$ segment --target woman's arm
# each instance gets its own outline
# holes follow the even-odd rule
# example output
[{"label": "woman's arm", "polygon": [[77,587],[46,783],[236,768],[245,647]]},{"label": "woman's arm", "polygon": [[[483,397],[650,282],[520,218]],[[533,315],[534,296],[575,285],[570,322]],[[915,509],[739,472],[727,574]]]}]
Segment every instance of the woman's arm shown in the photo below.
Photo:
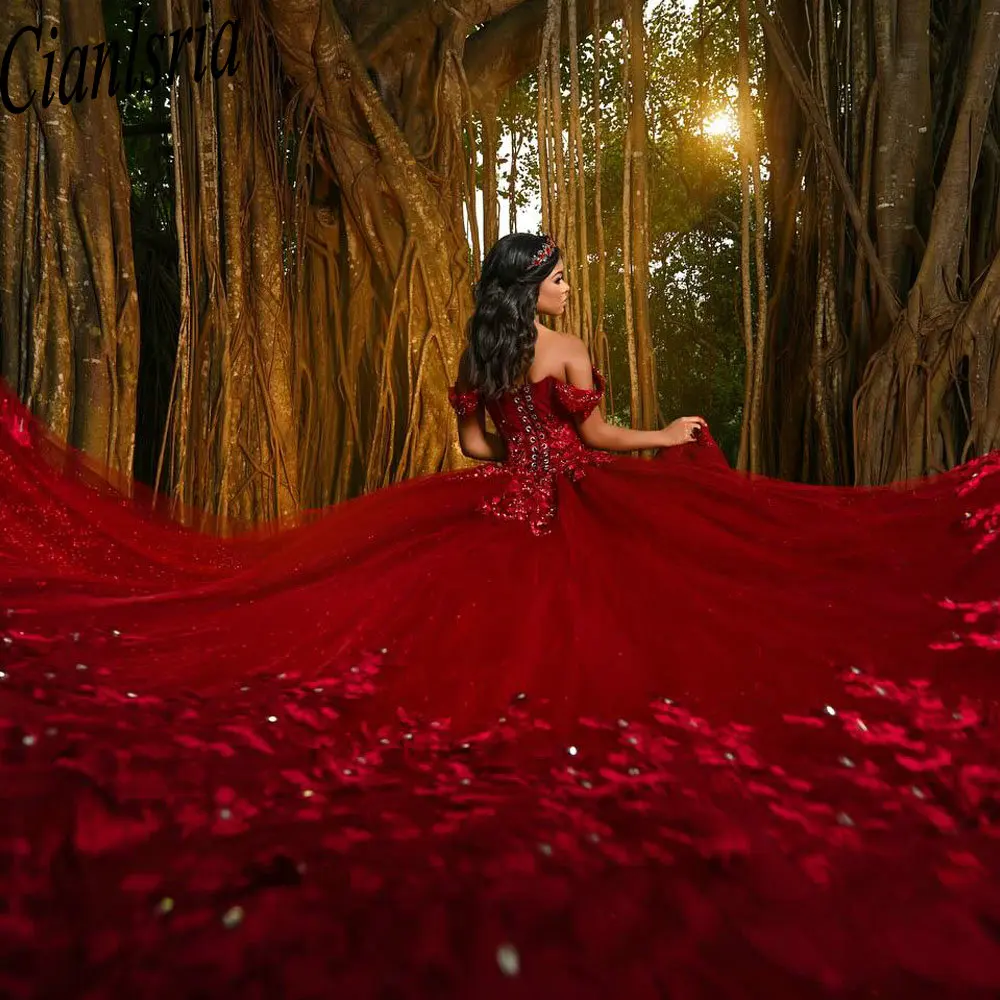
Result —
[{"label": "woman's arm", "polygon": [[581,437],[588,446],[595,449],[619,452],[626,452],[667,446],[663,430],[651,431],[618,427],[605,422],[599,411],[595,408],[589,416],[579,424]]},{"label": "woman's arm", "polygon": [[[506,445],[504,439],[498,434],[488,432],[486,428],[486,409],[481,397],[478,397],[475,409],[465,414],[457,413],[459,442],[462,453],[467,457],[483,461],[502,461],[506,456]],[[460,357],[455,388],[460,393],[470,391],[469,372],[469,357],[466,349]]]},{"label": "woman's arm", "polygon": [[[589,448],[617,452],[625,452],[672,446],[692,441],[691,428],[706,425],[701,417],[685,417],[679,418],[666,427],[659,430],[640,430],[619,427],[607,423],[596,406],[584,420],[576,420],[580,435]],[[567,382],[584,389],[593,389],[592,362],[583,341],[577,340],[566,363]]]},{"label": "woman's arm", "polygon": [[464,416],[458,416],[458,431],[461,450],[464,455],[474,459],[486,461],[502,461],[506,456],[506,445],[503,438],[498,434],[487,431],[485,421],[485,408],[480,400],[475,410]]}]

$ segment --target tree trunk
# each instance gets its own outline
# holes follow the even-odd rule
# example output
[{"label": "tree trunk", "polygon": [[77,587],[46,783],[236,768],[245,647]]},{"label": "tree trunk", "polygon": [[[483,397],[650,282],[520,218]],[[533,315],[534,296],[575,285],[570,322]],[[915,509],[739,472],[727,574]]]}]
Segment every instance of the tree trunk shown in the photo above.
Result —
[{"label": "tree trunk", "polygon": [[[875,64],[883,99],[878,102],[877,119],[878,142],[874,155],[874,189],[878,254],[896,294],[902,300],[913,282],[913,262],[917,257],[917,214],[919,202],[931,197],[931,137],[928,130],[931,116],[930,59],[930,0],[873,0]],[[895,317],[888,304],[880,298],[875,318],[873,347],[879,347],[889,336]]]},{"label": "tree trunk", "polygon": [[[341,314],[347,321],[341,353],[358,357],[364,344],[374,360],[371,385],[362,384],[342,427],[358,425],[368,396],[373,412],[368,452],[352,456],[365,467],[365,489],[461,463],[446,391],[457,369],[462,320],[471,307],[468,250],[461,225],[462,183],[456,172],[466,169],[455,130],[461,119],[461,91],[454,78],[461,66],[460,54],[448,48],[455,36],[454,26],[445,27],[442,49],[434,51],[438,75],[418,74],[423,82],[395,72],[377,76],[379,90],[366,70],[344,22],[329,0],[301,0],[293,5],[267,0],[266,6],[284,69],[298,90],[295,123],[302,131],[304,149],[339,192],[335,210],[346,216],[338,231],[358,233],[371,260],[371,283],[344,283],[343,294],[361,299]],[[413,102],[419,96],[426,110],[438,99],[445,101],[440,121],[426,123],[427,130],[440,136],[440,146],[422,149]],[[411,148],[416,147],[446,185],[436,190]],[[387,109],[403,95],[411,99],[401,127]],[[296,286],[308,302],[317,291],[300,280]],[[323,311],[302,310],[321,326],[326,322]],[[311,251],[300,235],[296,245]]]},{"label": "tree trunk", "polygon": [[480,119],[482,124],[483,192],[483,249],[484,253],[499,240],[499,189],[497,171],[497,163],[500,141],[500,131],[497,106],[493,103],[480,108]]},{"label": "tree trunk", "polygon": [[[741,217],[741,260],[744,339],[746,356],[744,404],[737,468],[760,474],[764,470],[763,416],[768,327],[764,192],[757,146],[756,129],[750,93],[749,26],[749,0],[740,0],[738,15],[739,66],[738,70],[742,208]],[[754,231],[752,241],[756,279],[757,317],[754,325],[750,260],[751,253],[750,200],[751,178],[753,182]]]},{"label": "tree trunk", "polygon": [[[594,203],[595,249],[597,260],[597,298],[594,324],[595,340],[595,356],[606,376],[607,388],[607,407],[613,406],[614,385],[611,376],[610,350],[605,323],[605,305],[607,286],[607,269],[603,214],[601,126],[602,111],[601,102],[601,77],[602,41],[599,31],[594,37],[592,102],[593,108],[594,150]],[[600,23],[602,12],[602,0],[592,0],[592,23]]]},{"label": "tree trunk", "polygon": [[630,178],[631,184],[630,201],[632,224],[626,228],[623,239],[631,242],[630,274],[626,274],[626,295],[632,293],[638,385],[637,412],[633,413],[633,426],[650,429],[662,425],[658,398],[656,374],[657,369],[652,340],[649,307],[649,278],[650,256],[648,171],[648,124],[646,110],[647,79],[644,47],[645,37],[642,0],[627,0],[626,13],[628,100]]},{"label": "tree trunk", "polygon": [[[107,44],[100,0],[7,0],[0,11],[0,36],[9,41],[22,26],[36,26],[40,35],[21,34],[11,67],[10,90],[13,101],[25,111],[15,115],[0,107],[0,144],[4,167],[0,175],[0,199],[5,224],[0,239],[0,370],[14,389],[55,434],[126,477],[132,475],[139,344],[139,317],[129,212],[130,183],[122,150],[120,118],[115,97],[108,94],[109,72],[105,69],[98,96],[94,98],[95,47]],[[54,52],[51,103],[45,99],[46,52]],[[66,105],[59,98],[59,78],[65,69],[67,95],[87,95]]]},{"label": "tree trunk", "polygon": [[[169,433],[173,498],[184,506],[248,522],[288,516],[299,508],[297,416],[292,398],[294,353],[284,266],[286,191],[272,133],[278,100],[267,33],[257,10],[248,5],[241,20],[245,43],[238,45],[240,86],[226,73],[217,82],[209,72],[198,83],[193,58],[185,58],[171,97],[181,284],[181,328]],[[206,23],[210,39],[234,16],[231,0],[220,0],[205,14],[199,0],[161,0],[162,29],[167,33]]]},{"label": "tree trunk", "polygon": [[[774,291],[769,312],[775,363],[770,366],[765,422],[778,429],[765,470],[793,479],[798,475],[822,482],[884,483],[936,471],[999,444],[991,417],[994,338],[987,319],[995,314],[993,266],[1000,244],[996,223],[1000,171],[992,167],[1000,117],[989,112],[996,101],[1000,41],[998,0],[940,10],[924,0],[840,2],[818,8],[779,0],[776,18],[763,0],[754,0],[766,38],[768,102],[765,113],[771,168],[772,235],[768,255]],[[845,401],[854,396],[853,423]]]},{"label": "tree trunk", "polygon": [[[993,266],[968,307],[961,302],[969,290],[959,281],[959,266],[967,240],[976,173],[1000,67],[1000,0],[984,0],[979,11],[965,81],[943,174],[937,188],[929,234],[917,277],[887,343],[873,354],[856,401],[859,442],[858,481],[866,484],[913,478],[947,466],[949,453],[983,452],[1000,445],[991,417],[991,363],[983,354],[995,355],[997,330],[984,325],[997,310],[996,259],[1000,241],[992,240]],[[971,384],[971,412],[966,427],[948,402],[962,376],[963,362],[971,363],[975,376]],[[996,199],[996,188],[987,196]]]}]

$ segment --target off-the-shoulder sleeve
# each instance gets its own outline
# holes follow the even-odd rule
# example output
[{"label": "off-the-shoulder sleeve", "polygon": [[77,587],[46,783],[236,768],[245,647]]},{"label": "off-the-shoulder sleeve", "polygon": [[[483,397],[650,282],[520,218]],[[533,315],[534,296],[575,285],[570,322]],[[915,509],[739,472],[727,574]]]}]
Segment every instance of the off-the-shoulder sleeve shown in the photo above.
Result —
[{"label": "off-the-shoulder sleeve", "polygon": [[592,389],[584,389],[567,383],[555,382],[556,394],[561,404],[568,412],[586,417],[598,404],[604,392],[605,386],[605,379],[598,369],[592,366],[593,381],[596,386]]},{"label": "off-the-shoulder sleeve", "polygon": [[466,391],[459,391],[456,385],[451,385],[448,390],[448,399],[450,404],[459,416],[465,416],[474,411],[477,407],[479,400],[479,393],[477,389],[473,389]]}]

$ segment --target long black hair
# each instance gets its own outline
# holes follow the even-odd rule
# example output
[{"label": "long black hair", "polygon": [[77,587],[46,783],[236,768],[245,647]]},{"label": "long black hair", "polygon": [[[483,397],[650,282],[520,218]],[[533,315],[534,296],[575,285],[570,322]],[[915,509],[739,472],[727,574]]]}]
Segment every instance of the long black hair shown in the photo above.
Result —
[{"label": "long black hair", "polygon": [[473,388],[478,388],[485,399],[497,398],[532,364],[537,336],[535,317],[540,285],[553,271],[560,257],[559,248],[546,236],[513,232],[498,241],[485,257],[480,278],[474,289],[475,309],[467,324],[468,347],[465,354],[462,374]]}]

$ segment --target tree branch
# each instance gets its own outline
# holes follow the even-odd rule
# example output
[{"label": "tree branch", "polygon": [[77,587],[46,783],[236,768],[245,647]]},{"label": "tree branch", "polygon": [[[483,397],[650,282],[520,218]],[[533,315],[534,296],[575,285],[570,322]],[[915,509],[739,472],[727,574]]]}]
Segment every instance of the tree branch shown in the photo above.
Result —
[{"label": "tree branch", "polygon": [[[504,92],[537,66],[542,34],[546,18],[547,0],[525,0],[469,37],[466,43],[464,64],[474,105],[481,105],[488,96]],[[622,16],[623,0],[601,0],[601,28],[605,29]],[[593,33],[592,4],[579,3],[577,18],[577,35],[580,40]],[[568,50],[568,19],[563,18],[561,48]]]},{"label": "tree branch", "polygon": [[[364,59],[370,63],[385,58],[395,46],[408,44],[414,29],[422,22],[435,17],[436,0],[392,0],[381,5],[372,5],[373,9],[381,8],[384,12],[379,21],[363,34],[359,34],[359,49]],[[443,6],[446,13],[462,18],[470,29],[499,17],[521,4],[523,0],[450,0]]]}]

